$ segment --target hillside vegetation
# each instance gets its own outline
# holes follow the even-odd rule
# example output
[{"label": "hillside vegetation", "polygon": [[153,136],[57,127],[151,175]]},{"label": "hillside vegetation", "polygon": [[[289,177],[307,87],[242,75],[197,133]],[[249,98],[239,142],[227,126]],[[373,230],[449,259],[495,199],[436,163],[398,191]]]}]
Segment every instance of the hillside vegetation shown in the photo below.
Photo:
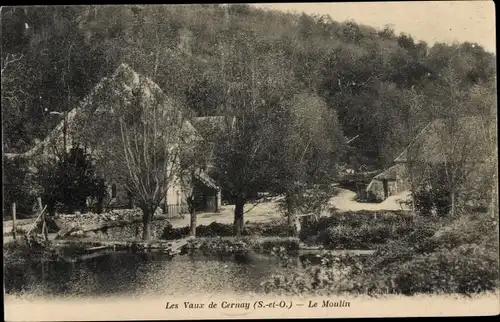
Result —
[{"label": "hillside vegetation", "polygon": [[274,100],[287,99],[290,95],[302,92],[315,93],[338,115],[344,135],[349,138],[359,135],[351,144],[352,150],[344,156],[347,163],[387,166],[422,126],[430,120],[450,112],[464,114],[489,113],[495,104],[495,57],[477,44],[468,43],[428,45],[405,34],[397,35],[389,28],[380,30],[350,22],[336,22],[325,16],[314,16],[261,10],[245,5],[166,5],[162,6],[71,6],[49,7],[4,7],[1,14],[2,42],[2,108],[5,152],[22,152],[30,148],[36,139],[42,140],[58,120],[50,111],[70,111],[102,77],[108,76],[122,63],[129,64],[136,71],[149,77],[166,92],[182,101],[197,115],[216,115],[228,102],[227,84],[237,84],[247,63],[258,61],[263,78],[270,77],[279,83],[279,94],[262,91],[257,94],[271,107]]}]

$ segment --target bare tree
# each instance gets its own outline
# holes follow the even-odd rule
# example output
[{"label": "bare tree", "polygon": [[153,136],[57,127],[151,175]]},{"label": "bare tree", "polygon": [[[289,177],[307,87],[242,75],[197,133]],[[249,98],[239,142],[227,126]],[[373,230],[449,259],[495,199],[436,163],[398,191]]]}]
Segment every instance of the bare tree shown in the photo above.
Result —
[{"label": "bare tree", "polygon": [[120,116],[119,120],[121,139],[121,145],[123,149],[123,153],[118,154],[119,160],[126,170],[123,176],[119,176],[118,180],[135,196],[143,213],[143,240],[151,240],[151,224],[154,213],[164,198],[167,190],[174,182],[179,170],[179,135],[183,123],[177,110],[171,106],[165,105],[160,102],[149,102],[138,97],[136,107],[140,112],[139,119],[127,120],[125,116]]},{"label": "bare tree", "polygon": [[183,136],[182,144],[180,147],[180,166],[178,179],[189,210],[190,218],[190,235],[196,238],[197,216],[196,202],[195,198],[198,192],[199,185],[197,183],[207,176],[206,169],[208,162],[208,158],[210,154],[210,145],[200,136],[196,132],[191,135]]},{"label": "bare tree", "polygon": [[172,98],[164,94],[162,90],[149,79],[136,73],[126,65],[121,65],[112,76],[101,81],[79,109],[71,131],[79,141],[90,149],[99,170],[99,174],[126,190],[142,210],[144,227],[143,232],[143,240],[151,240],[151,225],[155,211],[165,198],[167,190],[177,184],[180,170],[180,153],[183,142],[183,136],[190,134],[185,131],[185,122],[179,104]]}]

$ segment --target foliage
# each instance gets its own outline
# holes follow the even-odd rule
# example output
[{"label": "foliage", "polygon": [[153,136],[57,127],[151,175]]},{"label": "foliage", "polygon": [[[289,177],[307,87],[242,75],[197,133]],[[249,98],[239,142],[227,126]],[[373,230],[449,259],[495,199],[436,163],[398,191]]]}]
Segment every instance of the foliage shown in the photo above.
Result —
[{"label": "foliage", "polygon": [[48,211],[52,213],[56,210],[68,213],[71,213],[77,210],[84,213],[87,209],[87,198],[100,198],[106,191],[102,189],[98,189],[101,179],[96,175],[94,166],[88,154],[81,148],[77,146],[72,148],[68,154],[47,168],[41,168],[38,173],[43,191],[42,200],[46,201],[48,207]]},{"label": "foliage", "polygon": [[289,236],[288,231],[288,223],[283,220],[273,220],[273,221],[253,223],[249,223],[245,226],[244,235],[254,236],[279,237],[285,237]]},{"label": "foliage", "polygon": [[[282,221],[270,221],[272,222],[258,223],[248,223],[242,233],[243,236],[281,237],[288,237],[287,229],[287,224]],[[232,225],[213,222],[208,225],[199,225],[196,229],[196,236],[201,237],[228,237],[233,235],[233,229]],[[164,229],[161,239],[178,239],[188,237],[190,229],[188,227],[176,228],[172,228],[171,225],[167,225]]]},{"label": "foliage", "polygon": [[[39,139],[43,139],[56,123],[51,111],[69,112],[104,77],[124,62],[153,81],[178,103],[185,103],[195,116],[224,115],[232,123],[215,143],[215,178],[224,183],[222,187],[238,204],[235,210],[235,233],[240,234],[243,229],[243,210],[246,200],[262,190],[286,190],[297,196],[303,196],[301,189],[295,194],[295,183],[315,181],[335,177],[330,162],[343,161],[356,168],[362,163],[385,168],[428,122],[439,117],[457,118],[466,115],[496,116],[495,55],[472,43],[426,45],[405,34],[396,35],[391,28],[377,30],[351,21],[340,23],[323,16],[265,11],[245,5],[213,5],[184,6],[100,6],[10,7],[2,8],[2,115],[5,152],[24,152]],[[148,184],[145,192],[135,179],[124,184],[141,196],[147,213],[153,212],[165,190],[156,184]],[[297,153],[282,149],[284,140],[291,133],[310,134],[318,128],[319,138],[303,160],[307,168],[290,166],[299,161],[311,135],[298,135]],[[140,130],[152,128],[154,117],[146,117],[149,121],[142,124],[127,124],[121,137],[127,144],[107,144],[112,147],[134,146],[143,137]],[[109,154],[129,159],[128,166],[110,162],[110,169],[131,171],[130,164],[151,163],[153,152],[142,160],[143,152],[120,149]],[[162,176],[160,167],[142,166],[132,171],[143,180],[151,182]],[[120,111],[118,104],[129,98],[118,90],[128,86],[102,91],[113,98],[101,105]],[[451,166],[447,182],[452,196],[457,186],[457,171]],[[340,135],[356,139],[350,143],[352,153],[342,154]],[[103,117],[101,130],[96,132],[100,136],[117,125]],[[298,169],[288,184],[283,184],[286,172],[293,168]],[[289,203],[291,207],[308,203],[300,201]],[[332,126],[314,126],[325,122]],[[157,166],[165,158],[157,157]],[[275,157],[288,154],[289,159]],[[333,143],[328,148],[322,141]]]},{"label": "foliage", "polygon": [[229,237],[202,238],[191,242],[191,248],[198,250],[205,254],[215,254],[219,255],[253,251],[264,253],[270,253],[277,248],[281,248],[283,252],[289,253],[298,251],[299,246],[299,242],[297,239],[288,237],[283,238],[277,237],[253,237],[245,236],[239,238]]},{"label": "foliage", "polygon": [[344,139],[335,111],[329,109],[324,100],[320,97],[311,93],[301,93],[293,96],[286,104],[288,113],[281,121],[280,127],[275,130],[275,139],[280,142],[272,145],[273,153],[273,166],[278,174],[274,187],[274,191],[285,194],[282,205],[289,220],[289,225],[293,222],[297,213],[319,213],[326,208],[328,201],[335,190],[331,183],[335,178],[337,169],[336,164],[342,155],[344,147]]},{"label": "foliage", "polygon": [[5,266],[23,264],[27,262],[34,262],[44,258],[49,255],[45,248],[38,244],[32,245],[27,244],[24,240],[15,240],[4,244],[4,255],[3,257]]},{"label": "foliage", "polygon": [[277,254],[284,262],[284,272],[267,281],[264,286],[268,292],[276,293],[301,294],[305,291],[321,294],[337,294],[341,292],[354,292],[373,295],[392,293],[411,295],[421,293],[455,293],[468,294],[495,290],[499,286],[498,239],[498,223],[483,214],[475,214],[452,219],[433,219],[425,218],[417,220],[408,232],[378,247],[372,256],[338,256],[328,252],[318,255],[322,264],[290,269],[290,260],[286,254]]},{"label": "foliage", "polygon": [[11,159],[4,157],[3,160],[3,202],[3,214],[5,219],[7,216],[11,217],[11,209],[12,203],[16,202],[16,212],[17,218],[23,219],[23,215],[30,215],[32,212],[32,208],[36,200],[35,190],[34,192],[32,187],[36,184],[36,180],[32,171],[28,160],[23,158],[15,158]]},{"label": "foliage", "polygon": [[[494,290],[498,284],[498,268],[497,253],[487,248],[473,244],[464,244],[454,248],[439,248],[434,252],[414,255],[409,258],[399,259],[378,272],[379,276],[384,276],[385,279],[373,280],[381,283],[376,287],[385,288],[391,292],[399,293],[410,295],[417,293],[463,293],[467,294]],[[376,277],[372,269],[371,274],[367,276],[367,284],[370,277]],[[377,266],[380,270],[382,267]]]},{"label": "foliage", "polygon": [[[490,110],[495,101],[495,55],[487,52],[480,45],[471,43],[426,45],[406,34],[396,35],[390,27],[378,30],[351,22],[339,23],[323,17],[274,11],[268,12],[245,5],[215,5],[172,6],[101,6],[7,7],[2,9],[2,111],[6,152],[24,152],[38,139],[43,139],[57,120],[48,113],[53,110],[68,111],[87,94],[102,77],[110,74],[123,61],[135,70],[150,77],[163,89],[183,99],[196,115],[221,115],[224,108],[248,106],[253,102],[251,93],[258,96],[259,109],[254,118],[293,100],[295,93],[299,97],[311,96],[337,114],[343,134],[348,138],[360,135],[351,144],[356,153],[343,160],[353,165],[365,162],[386,167],[422,126],[415,120],[428,121],[460,104]],[[450,98],[448,76],[453,71],[460,94]],[[231,154],[235,165],[240,155]],[[269,76],[273,81],[265,81]]]},{"label": "foliage", "polygon": [[265,292],[292,295],[315,294],[319,295],[334,294],[348,290],[353,292],[354,284],[350,280],[351,276],[355,275],[362,268],[358,259],[348,255],[336,255],[328,252],[324,252],[316,256],[319,261],[319,264],[304,263],[304,267],[296,267],[284,251],[284,249],[275,249],[274,254],[280,259],[283,266],[284,273],[274,275],[268,280],[261,284]]},{"label": "foliage", "polygon": [[390,213],[351,212],[347,213],[334,213],[330,216],[306,221],[301,228],[300,239],[310,244],[321,244],[328,248],[340,249],[344,248],[351,249],[370,249],[391,239],[403,236],[411,231],[414,225],[411,222],[412,218],[403,213]]}]

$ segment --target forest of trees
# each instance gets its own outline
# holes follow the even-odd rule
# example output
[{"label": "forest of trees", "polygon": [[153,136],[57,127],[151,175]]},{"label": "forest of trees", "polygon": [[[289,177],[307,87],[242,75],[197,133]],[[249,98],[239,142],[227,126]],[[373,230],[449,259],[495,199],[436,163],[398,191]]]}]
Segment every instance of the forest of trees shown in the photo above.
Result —
[{"label": "forest of trees", "polygon": [[[235,227],[243,224],[243,206],[256,187],[285,194],[290,208],[302,203],[303,191],[296,186],[296,182],[316,183],[331,176],[332,164],[347,163],[352,167],[387,168],[422,128],[437,117],[478,115],[496,116],[496,56],[475,43],[429,45],[406,34],[397,35],[390,27],[379,30],[352,22],[334,22],[329,17],[261,10],[247,5],[216,5],[2,7],[1,14],[2,42],[2,92],[3,152],[24,152],[44,138],[60,119],[51,112],[71,111],[102,77],[108,76],[122,63],[153,80],[170,97],[190,110],[190,115],[205,116],[216,115],[238,117],[235,127],[215,146],[217,175],[226,177],[221,182],[223,189],[231,194],[236,204]],[[343,138],[356,138],[345,147]],[[9,177],[9,182],[19,181]]]},{"label": "forest of trees", "polygon": [[[344,135],[349,138],[359,135],[351,144],[352,150],[345,156],[352,165],[366,164],[379,168],[388,166],[419,129],[429,121],[454,109],[450,94],[450,82],[455,83],[456,96],[471,107],[465,113],[476,114],[476,107],[488,105],[477,102],[478,94],[483,101],[494,101],[495,85],[495,56],[474,43],[428,45],[405,34],[397,35],[389,28],[380,30],[350,22],[335,22],[328,17],[260,10],[246,5],[132,6],[83,6],[3,7],[1,14],[2,42],[2,100],[4,152],[22,152],[31,147],[36,139],[42,139],[59,120],[50,111],[67,111],[73,108],[101,78],[111,73],[120,63],[125,62],[140,73],[149,76],[168,94],[179,98],[198,115],[219,115],[227,102],[225,98],[227,69],[248,61],[270,56],[280,67],[279,76],[285,78],[279,88],[283,94],[270,93],[275,99],[286,98],[292,93],[308,92],[320,97],[338,116]],[[275,64],[264,67],[273,70]]]}]

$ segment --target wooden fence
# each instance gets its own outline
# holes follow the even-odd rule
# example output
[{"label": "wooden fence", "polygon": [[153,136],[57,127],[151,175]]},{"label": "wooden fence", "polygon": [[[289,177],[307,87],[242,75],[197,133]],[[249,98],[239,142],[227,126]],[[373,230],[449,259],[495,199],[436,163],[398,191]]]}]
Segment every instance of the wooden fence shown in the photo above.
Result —
[{"label": "wooden fence", "polygon": [[188,205],[178,204],[173,204],[169,205],[166,205],[164,211],[166,215],[170,218],[184,218],[185,214],[189,214],[189,210],[187,206]]}]

